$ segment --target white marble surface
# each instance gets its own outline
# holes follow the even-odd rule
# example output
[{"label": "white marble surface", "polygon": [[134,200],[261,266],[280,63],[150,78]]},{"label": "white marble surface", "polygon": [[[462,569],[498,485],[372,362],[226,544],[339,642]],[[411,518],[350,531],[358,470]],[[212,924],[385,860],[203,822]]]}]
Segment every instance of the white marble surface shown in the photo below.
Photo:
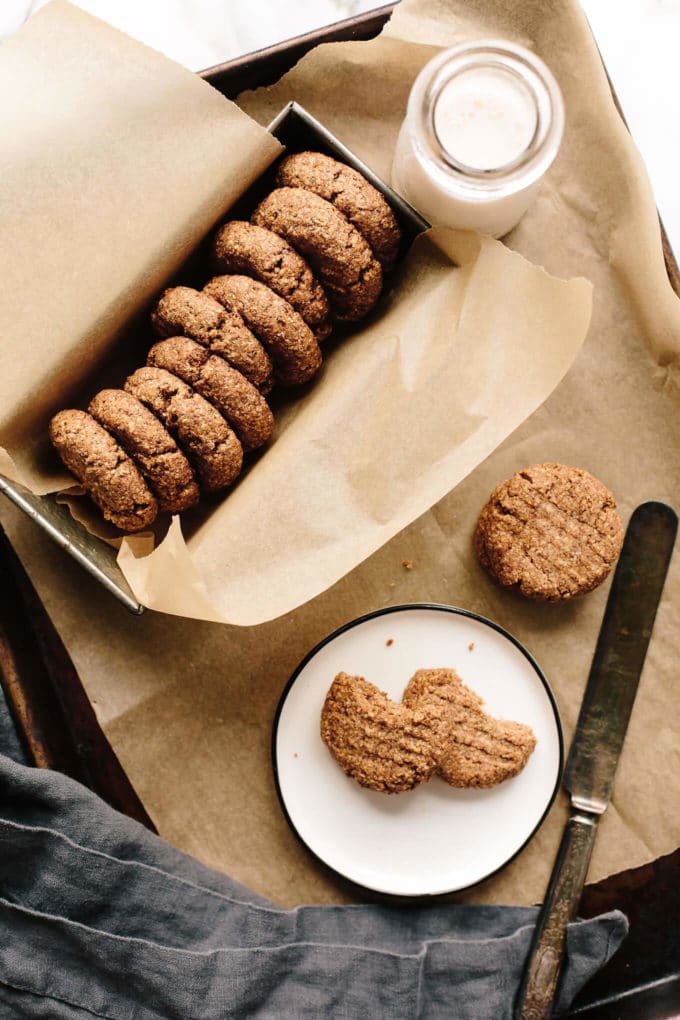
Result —
[{"label": "white marble surface", "polygon": [[[677,160],[680,153],[680,121],[676,109],[676,97],[680,92],[680,0],[582,0],[634,137],[646,161],[655,194],[674,249],[680,254],[680,189],[676,186]],[[80,6],[195,70],[202,68],[377,6],[373,0],[250,0],[74,0]],[[0,38],[12,31],[48,0],[0,0]]]}]

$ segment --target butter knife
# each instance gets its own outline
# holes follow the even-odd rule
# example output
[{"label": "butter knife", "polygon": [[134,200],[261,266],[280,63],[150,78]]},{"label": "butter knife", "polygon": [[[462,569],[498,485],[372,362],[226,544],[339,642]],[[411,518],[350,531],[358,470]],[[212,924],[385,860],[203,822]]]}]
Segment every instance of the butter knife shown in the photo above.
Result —
[{"label": "butter knife", "polygon": [[515,1020],[547,1020],[551,1017],[564,955],[567,924],[575,918],[596,835],[598,820],[608,806],[619,756],[621,752],[674,545],[678,524],[676,513],[664,503],[648,502],[638,507],[632,515],[615,572],[563,781],[564,787],[570,795],[571,808],[543,906],[538,919],[514,1010]]}]

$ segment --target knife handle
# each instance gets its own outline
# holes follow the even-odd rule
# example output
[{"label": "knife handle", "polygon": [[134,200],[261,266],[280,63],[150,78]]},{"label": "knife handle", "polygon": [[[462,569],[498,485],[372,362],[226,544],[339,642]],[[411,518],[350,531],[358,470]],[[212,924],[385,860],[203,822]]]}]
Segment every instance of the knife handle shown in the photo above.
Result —
[{"label": "knife handle", "polygon": [[580,811],[571,815],[566,825],[544,903],[538,918],[523,977],[515,1004],[514,1020],[547,1020],[551,1017],[565,951],[567,924],[575,918],[586,877],[597,830],[599,816]]}]

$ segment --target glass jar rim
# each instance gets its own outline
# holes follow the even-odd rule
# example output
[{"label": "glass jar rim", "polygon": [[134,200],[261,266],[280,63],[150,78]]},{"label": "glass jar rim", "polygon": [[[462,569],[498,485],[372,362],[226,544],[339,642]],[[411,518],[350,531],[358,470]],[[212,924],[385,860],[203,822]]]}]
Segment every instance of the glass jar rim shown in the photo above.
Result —
[{"label": "glass jar rim", "polygon": [[[409,98],[407,117],[421,152],[436,169],[439,177],[444,175],[464,188],[474,190],[481,199],[486,192],[491,195],[501,189],[521,190],[540,178],[553,162],[559,148],[564,128],[564,106],[561,91],[552,73],[541,59],[526,48],[505,40],[485,38],[466,42],[441,52],[423,68],[416,79]],[[534,102],[536,111],[536,126],[528,145],[517,157],[502,166],[484,169],[469,166],[457,159],[442,143],[435,125],[435,114],[437,102],[446,86],[457,76],[474,68],[498,68],[522,81]]]}]

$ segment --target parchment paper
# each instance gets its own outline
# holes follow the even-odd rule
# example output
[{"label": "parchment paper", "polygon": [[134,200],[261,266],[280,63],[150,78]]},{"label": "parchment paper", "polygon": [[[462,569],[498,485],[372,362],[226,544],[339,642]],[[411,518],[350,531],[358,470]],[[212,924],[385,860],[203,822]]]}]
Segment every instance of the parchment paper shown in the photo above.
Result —
[{"label": "parchment paper", "polygon": [[[163,836],[281,903],[331,902],[365,897],[315,864],[291,834],[278,808],[270,768],[270,726],[280,693],[295,665],[316,641],[353,616],[383,605],[422,600],[449,602],[475,610],[501,623],[525,642],[551,679],[570,741],[606,597],[606,586],[581,601],[554,608],[528,604],[499,590],[480,572],[469,542],[477,514],[495,483],[529,462],[554,459],[586,467],[615,491],[624,519],[638,502],[652,497],[677,502],[680,476],[677,372],[680,312],[665,277],[653,201],[642,166],[612,104],[598,55],[577,4],[434,3],[403,3],[383,40],[326,47],[305,58],[280,86],[242,99],[244,107],[265,122],[292,95],[384,174],[410,83],[434,47],[470,35],[503,35],[533,45],[555,70],[567,102],[567,132],[563,150],[538,200],[508,244],[561,277],[584,275],[595,283],[594,319],[582,353],[550,399],[448,495],[326,592],[287,615],[259,626],[237,628],[151,614],[134,620],[14,510],[3,510],[3,518],[74,658],[109,737]],[[676,715],[680,569],[676,556],[659,614],[610,809],[603,820],[589,876],[592,881],[671,851],[680,841],[677,813],[680,756]],[[461,896],[468,901],[532,902],[542,898],[567,808],[562,797],[530,846],[502,874]]]}]

